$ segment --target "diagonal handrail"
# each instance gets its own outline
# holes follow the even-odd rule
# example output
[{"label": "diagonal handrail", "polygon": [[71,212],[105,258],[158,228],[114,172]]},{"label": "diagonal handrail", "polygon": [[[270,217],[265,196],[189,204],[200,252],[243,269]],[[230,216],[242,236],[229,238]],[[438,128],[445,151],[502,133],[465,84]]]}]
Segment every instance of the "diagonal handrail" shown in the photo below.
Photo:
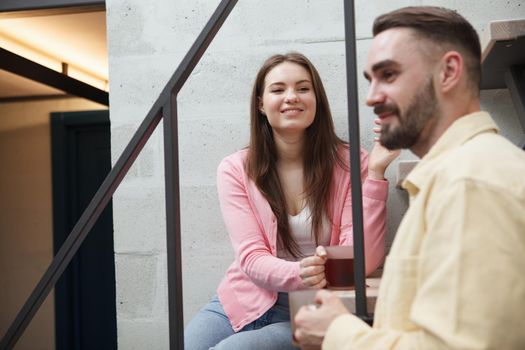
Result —
[{"label": "diagonal handrail", "polygon": [[[132,165],[162,118],[164,117],[164,137],[166,217],[168,273],[169,325],[170,348],[183,350],[182,270],[181,266],[179,173],[178,162],[177,95],[218,31],[236,4],[238,0],[222,0],[206,25],[162,91],[129,143],[87,207],[11,325],[0,343],[0,350],[8,350],[12,349],[41,305],[72,259]],[[360,173],[359,123],[355,53],[354,0],[345,0],[345,10],[344,14],[346,39],[348,106],[348,118],[350,137],[351,182],[361,184]],[[356,288],[356,310],[359,317],[370,321],[366,309],[366,297],[364,273],[364,255],[361,186],[352,186],[352,200],[354,224],[355,274]]]},{"label": "diagonal handrail", "polygon": [[[163,116],[172,119],[173,114],[166,114],[165,106],[170,105],[198,62],[235,5],[238,0],[222,0],[206,25],[153,105],[137,131],[100,187],[67,238],[33,291],[0,342],[0,350],[12,349],[27,326],[76,253],[89,232],[108,203],[122,180],[153,132]],[[169,288],[170,332],[170,346],[182,349],[182,340],[177,340],[178,334],[182,334],[182,295],[172,290],[173,283],[168,282]],[[171,160],[165,159],[172,169],[167,171],[171,177],[177,177],[176,181],[170,179],[165,181],[178,185],[178,164]],[[179,207],[178,202],[179,198],[173,198],[172,194],[166,191],[167,210]],[[169,227],[176,228],[178,232],[168,231],[168,245],[173,246],[173,236],[178,236],[180,242],[180,224],[174,226],[169,223]],[[167,133],[172,140],[164,144],[172,145],[177,143],[177,134]],[[173,158],[173,147],[165,150],[165,158]],[[175,276],[168,275],[169,281],[181,276],[179,260],[179,273]],[[178,216],[174,218],[174,212],[167,212],[167,217],[178,221]],[[170,121],[172,125],[176,125],[176,109],[170,109],[175,115],[175,119]],[[168,254],[168,260],[173,262],[174,258],[169,256],[176,251],[172,249]],[[177,170],[173,171],[176,166]]]},{"label": "diagonal handrail", "polygon": [[[358,95],[357,78],[355,21],[354,0],[344,0],[345,39],[346,49],[347,91],[348,123],[349,133],[350,155],[351,184],[361,184],[360,163],[360,135],[358,103]],[[356,298],[356,315],[371,324],[372,320],[368,314],[367,310],[365,276],[365,262],[364,239],[363,216],[362,190],[361,186],[351,186],[352,202],[352,215],[354,258],[354,274]]]}]

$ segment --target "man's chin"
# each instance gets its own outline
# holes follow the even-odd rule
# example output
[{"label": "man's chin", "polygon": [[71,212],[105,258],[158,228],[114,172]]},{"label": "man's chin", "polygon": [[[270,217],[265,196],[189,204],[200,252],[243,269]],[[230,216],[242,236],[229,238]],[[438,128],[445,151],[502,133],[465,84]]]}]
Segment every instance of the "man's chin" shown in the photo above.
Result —
[{"label": "man's chin", "polygon": [[382,134],[379,139],[379,143],[384,147],[391,151],[396,150],[402,149],[404,147],[403,146],[399,144],[398,140],[394,137],[386,137]]},{"label": "man's chin", "polygon": [[398,149],[400,148],[395,148],[392,144],[380,142],[381,145],[387,149],[391,151]]}]

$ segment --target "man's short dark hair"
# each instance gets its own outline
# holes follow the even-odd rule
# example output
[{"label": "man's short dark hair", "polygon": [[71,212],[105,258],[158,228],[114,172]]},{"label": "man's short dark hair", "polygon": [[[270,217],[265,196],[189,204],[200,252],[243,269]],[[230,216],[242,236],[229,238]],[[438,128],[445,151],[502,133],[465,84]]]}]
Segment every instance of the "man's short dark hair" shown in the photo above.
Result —
[{"label": "man's short dark hair", "polygon": [[475,30],[469,22],[456,12],[442,7],[422,6],[420,7],[405,7],[382,15],[376,18],[373,27],[373,35],[375,36],[382,32],[392,28],[408,28],[413,30],[415,35],[428,40],[447,49],[453,49],[458,51],[463,57],[468,74],[468,79],[472,87],[479,93],[480,82],[481,78],[481,50],[479,38]]}]

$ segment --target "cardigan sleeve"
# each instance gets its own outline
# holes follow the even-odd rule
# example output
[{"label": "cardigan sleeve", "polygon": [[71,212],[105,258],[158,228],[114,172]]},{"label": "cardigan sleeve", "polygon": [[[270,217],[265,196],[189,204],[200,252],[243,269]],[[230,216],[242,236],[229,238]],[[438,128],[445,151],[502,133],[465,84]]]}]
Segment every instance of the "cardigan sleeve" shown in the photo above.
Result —
[{"label": "cardigan sleeve", "polygon": [[[368,178],[368,155],[365,150],[361,150],[361,173],[362,187],[363,209],[363,222],[365,253],[365,268],[367,276],[379,267],[383,261],[385,252],[384,247],[384,241],[386,229],[386,203],[388,192],[388,180],[376,180]],[[353,245],[353,231],[352,208],[351,187],[347,186],[341,219],[341,229],[339,245]]]},{"label": "cardigan sleeve", "polygon": [[285,261],[274,256],[276,251],[275,238],[271,239],[272,231],[276,231],[276,224],[275,219],[262,217],[257,211],[254,204],[249,197],[246,183],[246,177],[242,163],[236,159],[226,158],[219,166],[217,176],[218,195],[223,218],[232,243],[236,261],[243,272],[257,285],[270,291],[290,291],[302,288],[302,282],[299,276],[299,262]]}]

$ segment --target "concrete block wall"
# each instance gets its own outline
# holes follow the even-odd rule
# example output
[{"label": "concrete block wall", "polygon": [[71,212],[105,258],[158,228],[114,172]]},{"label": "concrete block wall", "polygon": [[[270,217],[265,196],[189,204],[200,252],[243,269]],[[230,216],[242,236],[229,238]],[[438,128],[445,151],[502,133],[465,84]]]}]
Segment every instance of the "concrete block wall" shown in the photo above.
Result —
[{"label": "concrete block wall", "polygon": [[[233,256],[228,236],[220,215],[215,184],[216,167],[223,157],[247,145],[249,132],[249,98],[254,77],[260,65],[269,55],[294,50],[306,54],[316,65],[324,81],[339,135],[347,139],[343,6],[343,0],[268,0],[264,1],[240,0],[178,96],[183,250],[184,316],[186,323],[214,292]],[[119,348],[124,349],[168,349],[168,332],[162,126],[160,124],[116,194],[113,204],[114,214]],[[218,4],[219,0],[158,0],[153,3],[139,0],[106,0],[110,72],[112,139],[112,159],[116,160],[166,83]],[[356,14],[358,70],[362,71],[371,37],[371,23],[378,14],[400,7],[411,5],[438,5],[456,9],[472,22],[481,36],[490,20],[525,17],[525,7],[520,0],[497,1],[493,0],[437,1],[411,0],[379,1],[356,0]],[[507,90],[482,92],[482,107],[493,113],[506,136],[517,143],[524,137]],[[388,222],[388,247],[407,205],[406,195],[395,187],[395,163],[386,174],[391,181]],[[371,148],[373,112],[364,104],[367,82],[360,76],[358,93],[361,116],[361,144],[367,149]],[[404,152],[400,159],[414,159],[410,152]]]}]

